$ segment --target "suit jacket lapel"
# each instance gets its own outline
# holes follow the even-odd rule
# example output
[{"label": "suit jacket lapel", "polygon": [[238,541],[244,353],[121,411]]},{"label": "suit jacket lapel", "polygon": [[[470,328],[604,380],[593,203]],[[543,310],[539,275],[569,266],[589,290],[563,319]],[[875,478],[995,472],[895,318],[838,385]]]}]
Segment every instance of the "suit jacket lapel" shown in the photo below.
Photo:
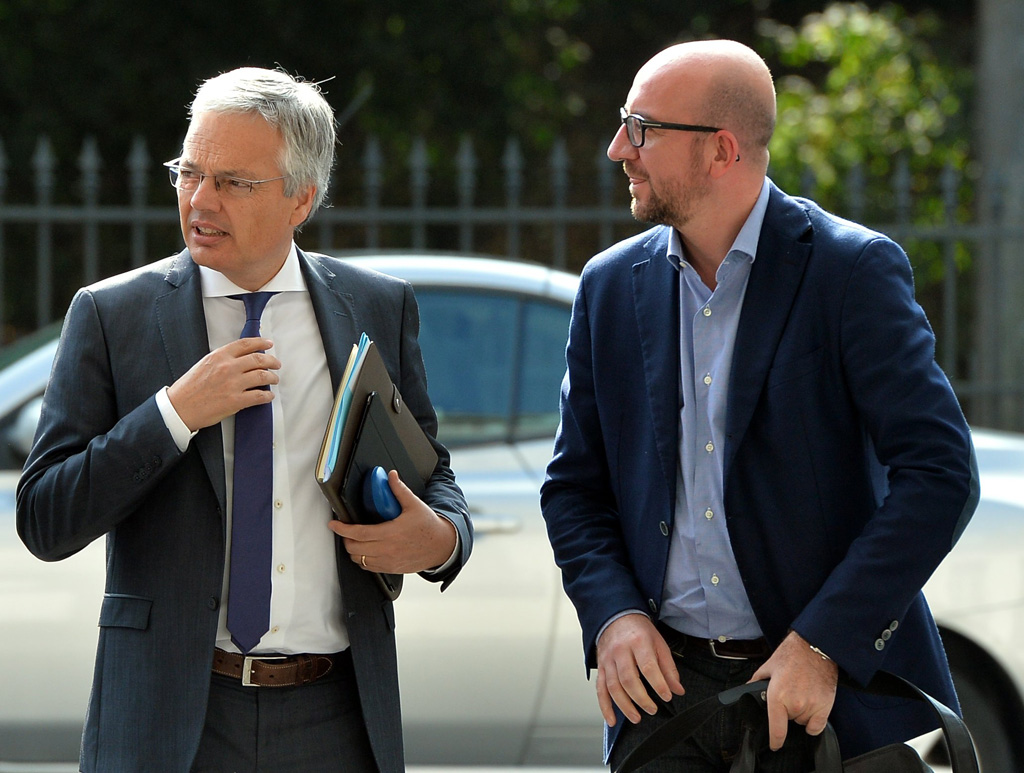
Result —
[{"label": "suit jacket lapel", "polygon": [[668,229],[659,229],[644,246],[647,257],[633,266],[632,273],[635,309],[647,396],[650,405],[656,444],[666,484],[674,497],[678,451],[678,431],[680,402],[679,375],[679,275],[666,258]]},{"label": "suit jacket lapel", "polygon": [[307,285],[323,344],[334,391],[338,390],[353,344],[357,343],[361,332],[356,316],[353,296],[336,285],[338,281],[337,275],[324,263],[300,250],[298,254],[302,273]]},{"label": "suit jacket lapel", "polygon": [[811,249],[811,223],[805,211],[793,200],[772,185],[756,256],[749,278],[735,342],[728,406],[726,452],[724,476],[727,482],[736,451],[748,427],[787,322]]},{"label": "suit jacket lapel", "polygon": [[[156,313],[159,332],[172,376],[172,381],[181,377],[200,359],[210,351],[203,304],[201,282],[198,269],[187,251],[181,251],[165,276],[169,291],[156,299]],[[226,513],[226,488],[221,427],[220,423],[200,430],[192,441],[199,453],[216,493],[222,512]]]}]

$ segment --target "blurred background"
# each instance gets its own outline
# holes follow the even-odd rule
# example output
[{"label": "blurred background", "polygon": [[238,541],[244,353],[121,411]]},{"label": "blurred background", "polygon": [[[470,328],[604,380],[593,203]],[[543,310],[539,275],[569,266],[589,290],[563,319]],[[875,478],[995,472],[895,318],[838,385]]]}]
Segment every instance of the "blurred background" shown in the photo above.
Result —
[{"label": "blurred background", "polygon": [[[500,407],[497,435],[465,432],[445,438],[477,523],[477,556],[442,602],[421,583],[407,584],[400,638],[406,740],[411,764],[599,764],[601,723],[580,663],[579,628],[550,555],[535,495],[551,452],[565,332],[577,273],[594,253],[646,227],[630,218],[627,180],[605,154],[636,69],[659,50],[676,42],[707,37],[737,38],[763,55],[776,77],[780,108],[770,174],[783,188],[892,236],[906,248],[914,268],[918,296],[936,331],[939,358],[975,428],[1024,429],[1024,0],[910,0],[900,3],[824,3],[805,0],[508,0],[253,1],[0,0],[0,567],[0,612],[18,636],[1,637],[0,771],[74,771],[103,579],[102,542],[55,567],[34,560],[13,536],[14,489],[34,428],[61,318],[76,288],[181,249],[175,196],[161,163],[177,156],[187,125],[186,108],[201,80],[238,66],[278,67],[318,83],[338,114],[340,143],[329,203],[297,237],[300,247],[335,254],[396,252],[429,254],[370,258],[415,284],[427,330],[459,329],[454,366],[435,351],[431,395],[450,433],[467,394],[464,361],[483,373],[489,353]],[[928,587],[985,773],[1024,771],[1024,563],[1020,561],[1024,444],[1019,436],[975,431],[984,485],[979,516]],[[441,254],[491,255],[563,269],[568,275],[511,262],[465,261],[454,267]],[[506,397],[519,392],[543,396],[536,406]],[[465,658],[444,658],[457,645]]]},{"label": "blurred background", "polygon": [[626,181],[603,154],[636,69],[660,48],[689,38],[730,37],[748,43],[765,57],[778,80],[780,116],[772,151],[771,177],[790,192],[812,196],[832,210],[890,234],[905,246],[915,267],[918,292],[939,337],[939,357],[974,424],[1024,430],[1024,174],[1020,126],[1024,123],[1024,4],[1017,0],[924,0],[826,4],[804,0],[478,0],[458,5],[440,0],[314,3],[291,0],[137,3],[114,0],[0,0],[0,333],[7,344],[60,317],[76,287],[179,250],[175,199],[159,163],[176,156],[186,127],[186,105],[203,79],[240,65],[278,66],[322,85],[342,124],[331,204],[300,234],[300,247],[331,252],[396,249],[439,250],[516,257],[577,271],[594,252],[643,227],[629,217]]}]

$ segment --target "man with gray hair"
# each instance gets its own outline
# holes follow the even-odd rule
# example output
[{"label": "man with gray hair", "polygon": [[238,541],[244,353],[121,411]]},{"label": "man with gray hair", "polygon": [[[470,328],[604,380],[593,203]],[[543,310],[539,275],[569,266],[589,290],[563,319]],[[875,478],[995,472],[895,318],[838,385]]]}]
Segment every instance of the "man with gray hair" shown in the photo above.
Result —
[{"label": "man with gray hair", "polygon": [[[471,553],[472,534],[466,505],[436,434],[417,337],[418,311],[409,283],[296,249],[294,233],[322,204],[335,154],[334,114],[316,86],[279,71],[243,68],[212,78],[198,89],[180,157],[165,164],[176,189],[185,251],[78,291],[68,311],[36,437],[18,492],[18,532],[31,551],[44,560],[63,560],[103,535],[107,537],[107,574],[96,666],[81,754],[82,771],[399,771],[404,770],[392,602],[375,575],[417,573],[446,587]],[[374,340],[393,379],[439,455],[421,500],[392,473],[390,483],[403,510],[396,519],[376,526],[335,522],[314,477],[320,442],[351,347],[363,331]]]}]

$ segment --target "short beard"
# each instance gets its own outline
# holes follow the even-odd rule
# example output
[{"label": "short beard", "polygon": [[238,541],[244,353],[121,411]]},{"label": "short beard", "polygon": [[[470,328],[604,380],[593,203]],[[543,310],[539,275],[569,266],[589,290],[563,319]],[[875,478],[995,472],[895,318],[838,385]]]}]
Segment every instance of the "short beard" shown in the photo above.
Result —
[{"label": "short beard", "polygon": [[638,221],[654,225],[677,225],[679,217],[670,204],[652,192],[646,204],[641,205],[636,198],[631,199],[631,215]]},{"label": "short beard", "polygon": [[691,155],[688,181],[675,183],[666,191],[664,196],[658,194],[648,180],[649,193],[647,201],[642,206],[634,196],[631,202],[631,213],[636,220],[654,225],[669,225],[679,230],[692,219],[699,203],[705,199],[710,190],[710,183],[701,170],[701,159],[699,151],[695,148]]}]

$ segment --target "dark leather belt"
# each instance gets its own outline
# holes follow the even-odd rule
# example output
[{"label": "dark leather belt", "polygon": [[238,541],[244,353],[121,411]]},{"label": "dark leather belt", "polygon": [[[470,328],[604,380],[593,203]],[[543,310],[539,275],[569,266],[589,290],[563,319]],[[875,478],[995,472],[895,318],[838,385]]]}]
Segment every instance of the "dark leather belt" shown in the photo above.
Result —
[{"label": "dark leather belt", "polygon": [[284,656],[247,656],[215,649],[212,668],[213,673],[241,680],[242,686],[281,687],[311,684],[331,672],[337,659],[347,655],[348,651],[331,655],[325,654],[304,654]]},{"label": "dark leather belt", "polygon": [[678,631],[664,624],[659,622],[658,627],[675,655],[681,656],[685,654],[702,654],[728,660],[767,660],[772,651],[766,639],[760,638],[751,640],[729,639],[724,640],[695,637]]}]

